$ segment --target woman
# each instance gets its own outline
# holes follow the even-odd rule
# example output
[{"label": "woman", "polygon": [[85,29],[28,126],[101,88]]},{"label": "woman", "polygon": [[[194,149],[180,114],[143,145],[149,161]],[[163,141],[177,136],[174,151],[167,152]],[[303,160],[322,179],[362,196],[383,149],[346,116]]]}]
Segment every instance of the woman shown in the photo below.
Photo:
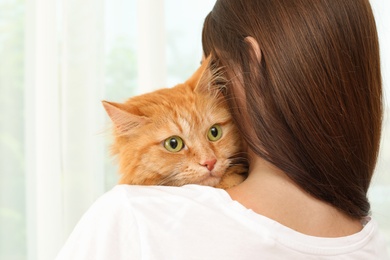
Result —
[{"label": "woman", "polygon": [[379,147],[382,116],[382,93],[377,32],[369,0],[244,0],[218,0],[205,21],[203,33],[204,55],[212,57],[212,62],[222,70],[226,79],[226,98],[230,104],[232,114],[247,144],[250,163],[249,177],[241,184],[226,191],[195,185],[179,187],[144,187],[118,186],[98,200],[81,220],[57,259],[389,259],[384,240],[380,235],[375,221],[369,217],[370,206],[367,193],[375,166]]}]

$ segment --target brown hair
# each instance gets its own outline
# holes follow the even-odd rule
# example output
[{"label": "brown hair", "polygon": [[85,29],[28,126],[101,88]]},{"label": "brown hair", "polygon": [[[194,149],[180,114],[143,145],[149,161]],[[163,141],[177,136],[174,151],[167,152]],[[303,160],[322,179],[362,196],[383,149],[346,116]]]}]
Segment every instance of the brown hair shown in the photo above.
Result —
[{"label": "brown hair", "polygon": [[[217,0],[216,4],[205,20],[202,39],[205,56],[211,55],[215,64],[224,70],[227,81],[226,95],[234,118],[248,145],[259,156],[267,160],[282,170],[298,185],[313,196],[330,203],[355,219],[369,215],[370,205],[367,198],[367,192],[376,163],[380,141],[382,117],[382,97],[379,50],[376,27],[369,0],[247,0],[243,1],[231,0]],[[261,50],[261,60],[257,59],[252,46],[244,39],[248,36],[254,37]],[[246,107],[242,108],[233,91],[239,88],[245,89]],[[242,109],[246,110],[247,117],[242,117]]]}]

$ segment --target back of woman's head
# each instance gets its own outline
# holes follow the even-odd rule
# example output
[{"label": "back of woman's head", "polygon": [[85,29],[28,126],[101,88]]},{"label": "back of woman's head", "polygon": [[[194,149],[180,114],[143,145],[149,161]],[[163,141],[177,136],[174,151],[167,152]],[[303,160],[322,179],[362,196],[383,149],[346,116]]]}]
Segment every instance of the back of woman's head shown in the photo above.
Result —
[{"label": "back of woman's head", "polygon": [[[213,10],[206,18],[203,31],[203,46],[205,56],[211,55],[215,64],[221,67],[227,79],[227,97],[235,120],[250,148],[259,156],[269,161],[285,172],[298,185],[312,195],[333,205],[352,217],[358,218],[368,215],[370,207],[367,197],[367,192],[375,166],[379,149],[382,115],[382,97],[379,52],[376,27],[369,1],[365,0],[218,0]],[[232,93],[237,93],[240,88],[245,89],[246,107],[239,106],[243,103]],[[256,40],[261,51],[261,59],[255,49],[246,36],[251,36]]]}]

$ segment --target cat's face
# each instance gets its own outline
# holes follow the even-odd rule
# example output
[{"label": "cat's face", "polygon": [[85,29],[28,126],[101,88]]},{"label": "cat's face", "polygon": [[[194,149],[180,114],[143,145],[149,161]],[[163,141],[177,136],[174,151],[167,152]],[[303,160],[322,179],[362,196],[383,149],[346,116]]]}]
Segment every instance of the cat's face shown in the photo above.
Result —
[{"label": "cat's face", "polygon": [[179,186],[190,183],[214,186],[218,184],[222,176],[232,162],[231,158],[238,155],[242,147],[238,132],[233,123],[225,102],[222,96],[215,91],[208,91],[206,86],[199,86],[198,80],[199,75],[195,75],[185,83],[169,89],[164,89],[129,99],[125,104],[104,103],[105,107],[116,128],[116,138],[113,147],[113,153],[118,155],[121,175],[120,183],[133,184],[160,185],[168,185]]}]

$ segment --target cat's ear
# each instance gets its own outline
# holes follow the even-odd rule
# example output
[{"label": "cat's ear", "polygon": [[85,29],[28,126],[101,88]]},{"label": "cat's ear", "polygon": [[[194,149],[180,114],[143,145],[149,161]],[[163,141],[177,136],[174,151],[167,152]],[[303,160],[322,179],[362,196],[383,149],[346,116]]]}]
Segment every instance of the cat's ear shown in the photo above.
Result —
[{"label": "cat's ear", "polygon": [[101,101],[108,115],[114,124],[119,134],[126,134],[131,133],[132,130],[143,125],[147,124],[150,120],[150,119],[146,117],[133,114],[127,111],[123,108],[123,104],[105,101]]},{"label": "cat's ear", "polygon": [[220,83],[222,78],[221,75],[220,70],[216,69],[211,63],[211,57],[209,56],[203,60],[201,66],[197,69],[193,75],[185,82],[192,87],[195,92],[206,93],[215,95],[215,94],[219,95],[220,93],[221,87]]},{"label": "cat's ear", "polygon": [[210,57],[206,57],[208,58],[203,59],[201,65],[186,82],[186,84],[190,85],[193,89],[194,90],[195,90],[199,89],[200,85],[199,83],[203,82],[207,79],[205,78],[211,78],[211,74],[209,69]]}]

